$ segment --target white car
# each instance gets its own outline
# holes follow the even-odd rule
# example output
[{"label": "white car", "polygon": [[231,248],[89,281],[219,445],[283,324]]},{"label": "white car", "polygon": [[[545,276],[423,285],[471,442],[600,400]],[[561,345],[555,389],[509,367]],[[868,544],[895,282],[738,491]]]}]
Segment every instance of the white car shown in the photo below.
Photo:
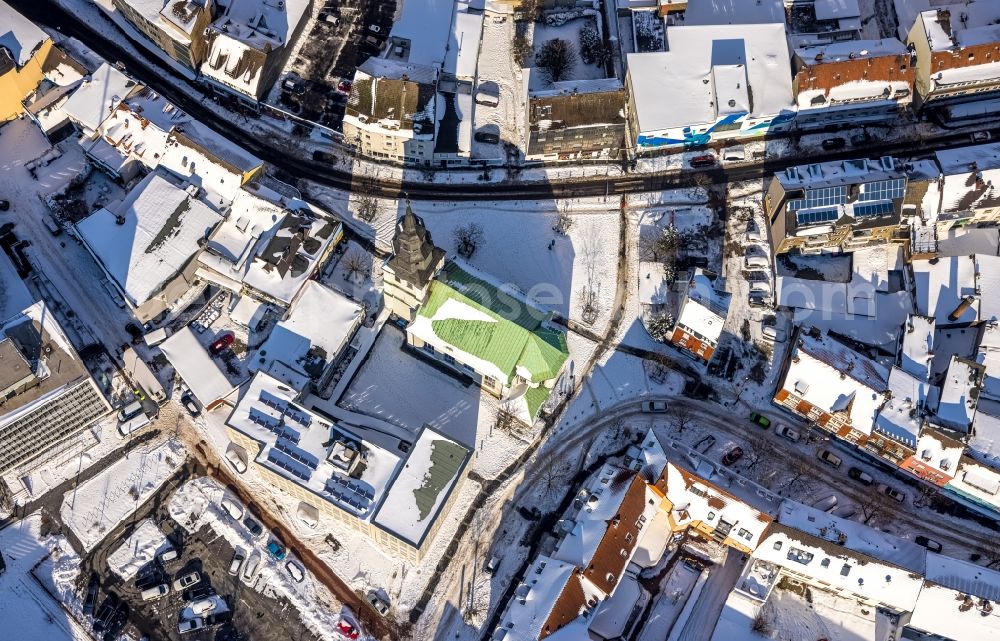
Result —
[{"label": "white car", "polygon": [[774,429],[776,434],[793,442],[798,442],[801,436],[798,430],[783,424],[778,426]]},{"label": "white car", "polygon": [[247,464],[232,447],[226,451],[225,456],[227,460],[237,473],[242,474],[247,471]]},{"label": "white car", "polygon": [[200,617],[197,617],[192,619],[181,620],[178,625],[178,632],[182,634],[201,629],[205,627],[204,619]]},{"label": "white car", "polygon": [[201,580],[201,574],[197,571],[192,571],[181,576],[174,581],[172,585],[174,591],[179,592],[184,590],[196,584]]},{"label": "white car", "polygon": [[220,505],[225,512],[232,518],[238,522],[244,515],[244,508],[236,501],[227,497],[222,499]]},{"label": "white car", "polygon": [[295,582],[300,583],[304,580],[304,570],[298,563],[290,559],[285,565],[286,569]]}]

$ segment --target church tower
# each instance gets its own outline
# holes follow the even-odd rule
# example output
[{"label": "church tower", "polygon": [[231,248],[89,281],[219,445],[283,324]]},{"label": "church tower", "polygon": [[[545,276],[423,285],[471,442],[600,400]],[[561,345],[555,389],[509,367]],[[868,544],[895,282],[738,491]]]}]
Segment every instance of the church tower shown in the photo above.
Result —
[{"label": "church tower", "polygon": [[405,213],[397,223],[393,240],[393,255],[388,258],[383,267],[383,292],[386,306],[394,316],[410,322],[415,318],[416,311],[426,298],[431,282],[444,263],[445,252],[434,245],[430,234],[427,230],[422,219],[414,214],[408,200]]}]

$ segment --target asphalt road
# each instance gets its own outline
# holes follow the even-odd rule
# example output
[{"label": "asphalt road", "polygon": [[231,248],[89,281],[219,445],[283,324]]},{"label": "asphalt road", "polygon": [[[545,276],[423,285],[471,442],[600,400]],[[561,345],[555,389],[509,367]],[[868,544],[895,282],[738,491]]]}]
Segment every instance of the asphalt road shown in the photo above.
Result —
[{"label": "asphalt road", "polygon": [[[52,1],[10,0],[9,4],[33,21],[59,30],[66,35],[76,37],[107,60],[121,62],[130,73],[180,107],[192,116],[290,175],[311,180],[329,187],[350,190],[361,178],[354,176],[349,168],[339,168],[300,157],[284,148],[279,148],[243,129],[237,120],[220,115],[196,98],[203,91],[200,86],[176,74],[172,68],[153,56],[136,56],[118,42],[114,42]],[[382,197],[399,197],[403,195],[419,200],[443,199],[455,201],[474,200],[567,198],[657,191],[690,185],[692,171],[672,170],[612,177],[571,178],[543,183],[510,182],[482,184],[432,184],[420,181],[375,178],[375,188]],[[947,133],[918,142],[908,141],[823,153],[824,160],[844,159],[859,156],[908,155],[967,145],[969,141],[968,134]],[[762,178],[787,167],[808,162],[809,158],[800,156],[717,168],[705,172],[715,183]]]}]

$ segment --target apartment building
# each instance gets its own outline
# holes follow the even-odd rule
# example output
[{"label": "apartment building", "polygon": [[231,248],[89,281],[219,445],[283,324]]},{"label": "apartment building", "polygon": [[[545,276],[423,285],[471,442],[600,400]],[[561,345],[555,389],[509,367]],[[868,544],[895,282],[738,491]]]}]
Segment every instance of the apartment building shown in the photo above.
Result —
[{"label": "apartment building", "polygon": [[911,53],[899,40],[892,39],[876,40],[852,40],[796,49],[791,57],[794,71],[793,90],[797,104],[796,127],[800,129],[819,129],[831,126],[855,126],[898,119],[908,110],[913,97],[914,67],[915,61]]},{"label": "apartment building", "polygon": [[770,222],[769,237],[773,255],[794,251],[802,253],[837,253],[870,244],[892,242],[907,243],[910,234],[902,225],[902,217],[907,191],[907,174],[891,156],[874,160],[864,158],[791,167],[774,175],[764,196],[764,208]]},{"label": "apartment building", "polygon": [[915,107],[926,108],[996,97],[1000,94],[1000,37],[995,25],[1000,18],[1000,5],[990,0],[973,0],[969,2],[958,2],[920,12],[916,17],[907,35],[907,43],[914,53],[917,61],[915,77]]},{"label": "apartment building", "polygon": [[623,147],[626,133],[626,103],[624,87],[617,79],[603,80],[557,82],[544,90],[530,91],[528,95],[527,122],[528,137],[526,160],[561,160],[587,158],[617,159]]},{"label": "apartment building", "polygon": [[[0,472],[5,472],[44,456],[51,456],[75,442],[74,437],[112,410],[110,406],[50,311],[42,301],[27,306],[13,316],[5,320],[0,328],[0,438]],[[22,296],[22,292],[8,292],[9,296]],[[22,303],[29,296],[22,286],[23,294]]]},{"label": "apartment building", "polygon": [[207,47],[206,28],[212,23],[214,3],[210,0],[111,0],[115,7],[128,22],[148,38],[159,48],[171,58],[196,72],[206,57]]}]

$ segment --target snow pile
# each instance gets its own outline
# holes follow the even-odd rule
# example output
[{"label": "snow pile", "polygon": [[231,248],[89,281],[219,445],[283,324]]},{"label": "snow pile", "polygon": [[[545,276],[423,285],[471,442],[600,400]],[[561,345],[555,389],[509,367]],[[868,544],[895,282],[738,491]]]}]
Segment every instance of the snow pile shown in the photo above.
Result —
[{"label": "snow pile", "polygon": [[0,577],[0,618],[3,628],[2,638],[20,641],[51,641],[55,639],[77,641],[90,641],[90,634],[77,621],[52,598],[52,594],[63,600],[73,600],[75,583],[80,561],[64,538],[42,536],[43,518],[40,513],[35,513],[0,531],[0,545],[6,564],[6,570]]},{"label": "snow pile", "polygon": [[184,462],[186,455],[183,447],[178,441],[171,439],[152,450],[144,451],[133,451],[76,489],[65,494],[60,513],[63,523],[75,533],[86,551],[91,550],[111,531],[121,523],[165,483]]},{"label": "snow pile", "polygon": [[139,569],[151,561],[159,554],[173,548],[162,532],[150,518],[141,522],[129,538],[108,557],[108,563],[110,570],[123,579],[129,580],[136,576]]}]

